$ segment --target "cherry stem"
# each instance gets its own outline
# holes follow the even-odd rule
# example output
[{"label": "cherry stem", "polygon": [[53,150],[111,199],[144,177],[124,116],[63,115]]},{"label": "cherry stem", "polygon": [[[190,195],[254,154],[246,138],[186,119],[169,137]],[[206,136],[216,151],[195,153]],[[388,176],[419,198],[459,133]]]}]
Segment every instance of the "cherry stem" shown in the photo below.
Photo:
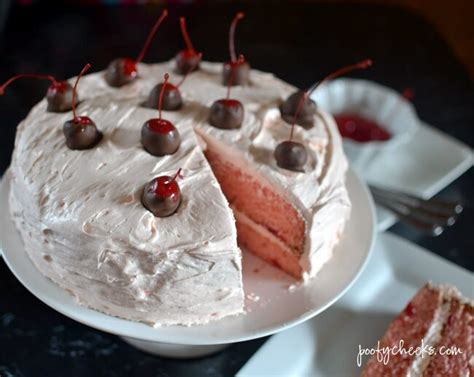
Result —
[{"label": "cherry stem", "polygon": [[181,174],[182,169],[180,167],[178,170],[172,178],[168,183],[169,184],[175,181],[179,176],[179,178],[183,178]]},{"label": "cherry stem", "polygon": [[158,106],[159,114],[159,119],[162,119],[162,102],[165,90],[168,83],[169,78],[169,74],[167,73],[165,73],[164,78],[164,82],[160,91]]},{"label": "cherry stem", "polygon": [[189,68],[178,84],[175,86],[179,88],[184,82],[188,76],[197,66],[200,62],[202,58],[202,53],[198,53],[198,58],[194,64],[189,67]]},{"label": "cherry stem", "polygon": [[72,101],[72,107],[73,117],[73,121],[75,121],[77,120],[76,111],[76,106],[77,88],[78,84],[81,78],[84,74],[86,72],[90,69],[91,66],[88,62],[83,68],[79,74],[77,78],[73,88]]},{"label": "cherry stem", "polygon": [[235,31],[237,24],[238,23],[240,19],[244,18],[245,14],[242,12],[238,12],[235,16],[231,24],[229,32],[229,53],[230,51],[231,62],[235,62],[237,59],[235,51]]},{"label": "cherry stem", "polygon": [[294,114],[292,126],[290,134],[290,141],[292,140],[294,129],[297,119],[299,113],[304,103],[313,92],[323,83],[330,80],[357,69],[365,69],[371,66],[373,63],[371,59],[366,59],[355,64],[344,67],[328,75],[318,82],[316,83],[307,90],[301,98]]},{"label": "cherry stem", "polygon": [[[237,69],[236,67],[230,66],[231,71],[228,82],[227,83],[227,94],[226,99],[229,100],[230,96],[230,92],[233,82],[234,82]],[[239,65],[244,63],[245,59],[243,55],[241,54],[239,57],[238,61],[237,61]]]},{"label": "cherry stem", "polygon": [[188,50],[193,54],[195,54],[195,50],[191,41],[191,40],[187,31],[186,23],[186,19],[183,17],[181,17],[180,20],[180,25],[182,34],[186,45]]},{"label": "cherry stem", "polygon": [[144,45],[135,62],[136,64],[141,62],[143,59],[148,49],[151,42],[159,27],[163,21],[168,15],[168,11],[165,9],[162,13],[161,15],[155,23],[148,35]]},{"label": "cherry stem", "polygon": [[58,82],[53,76],[44,74],[19,74],[14,76],[8,80],[3,84],[0,87],[0,95],[4,95],[4,90],[12,83],[18,79],[23,78],[29,78],[46,79],[50,80],[53,86],[58,86],[59,84]]},{"label": "cherry stem", "polygon": [[364,60],[359,62],[355,64],[344,67],[328,75],[324,78],[318,82],[313,85],[306,93],[307,98],[312,92],[313,92],[323,83],[329,80],[331,80],[342,75],[357,69],[365,69],[371,66],[373,63],[371,59],[366,59]]}]

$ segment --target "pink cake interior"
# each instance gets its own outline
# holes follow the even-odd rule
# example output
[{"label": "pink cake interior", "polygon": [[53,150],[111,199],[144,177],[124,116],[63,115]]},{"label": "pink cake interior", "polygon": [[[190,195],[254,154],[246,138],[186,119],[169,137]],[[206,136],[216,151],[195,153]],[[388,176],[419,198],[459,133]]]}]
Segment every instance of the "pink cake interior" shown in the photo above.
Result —
[{"label": "pink cake interior", "polygon": [[[404,339],[404,348],[408,349],[412,347],[416,348],[420,343],[426,333],[432,322],[436,312],[442,301],[442,296],[440,291],[425,285],[416,295],[399,315],[395,319],[390,325],[387,331],[380,342],[380,347],[391,347],[398,346],[401,339]],[[405,376],[409,368],[414,361],[415,355],[402,354],[400,353],[396,355],[390,355],[390,361],[387,365],[373,357],[368,361],[361,375],[365,377],[396,376]]]},{"label": "pink cake interior", "polygon": [[438,353],[431,360],[425,372],[426,376],[443,376],[447,377],[454,376],[474,376],[474,360],[470,360],[474,351],[474,307],[462,304],[459,300],[454,299],[451,304],[449,315],[442,332],[441,338],[437,346],[440,350],[442,346],[444,350],[458,348],[463,352],[455,355],[450,355]]},{"label": "pink cake interior", "polygon": [[202,135],[206,143],[205,154],[221,187],[235,214],[237,226],[239,244],[246,249],[278,267],[297,278],[301,277],[300,257],[304,250],[305,240],[305,222],[294,206],[290,203],[269,183],[248,165],[237,153],[233,152],[212,138],[206,135]]}]

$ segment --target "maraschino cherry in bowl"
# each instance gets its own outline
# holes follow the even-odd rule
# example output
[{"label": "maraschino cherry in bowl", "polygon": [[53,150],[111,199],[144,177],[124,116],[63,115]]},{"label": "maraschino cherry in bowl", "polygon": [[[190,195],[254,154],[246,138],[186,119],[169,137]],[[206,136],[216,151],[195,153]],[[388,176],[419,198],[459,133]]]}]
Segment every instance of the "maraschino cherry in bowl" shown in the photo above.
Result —
[{"label": "maraschino cherry in bowl", "polygon": [[333,115],[343,138],[344,150],[353,168],[363,176],[363,173],[373,161],[382,154],[393,152],[396,147],[411,140],[419,125],[419,121],[414,107],[409,100],[411,93],[400,94],[394,90],[367,80],[341,78],[326,83],[311,95],[311,99],[320,107]]}]

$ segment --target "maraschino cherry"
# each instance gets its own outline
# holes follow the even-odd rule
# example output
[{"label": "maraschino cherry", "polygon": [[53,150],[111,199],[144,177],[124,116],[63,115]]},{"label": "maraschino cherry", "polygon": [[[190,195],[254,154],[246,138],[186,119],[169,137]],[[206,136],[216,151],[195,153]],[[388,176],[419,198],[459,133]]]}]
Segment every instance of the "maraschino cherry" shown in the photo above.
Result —
[{"label": "maraschino cherry", "polygon": [[360,62],[340,69],[330,74],[309,88],[306,92],[299,90],[289,96],[280,106],[281,117],[288,123],[292,124],[294,121],[294,115],[301,99],[301,98],[305,98],[295,123],[305,128],[311,128],[313,125],[314,114],[316,113],[316,103],[308,97],[321,85],[321,84],[351,71],[358,69],[366,69],[372,65],[372,60],[367,59]]},{"label": "maraschino cherry", "polygon": [[230,56],[231,60],[223,64],[223,70],[222,81],[223,85],[228,85],[231,75],[234,75],[234,79],[232,81],[232,85],[244,85],[248,84],[249,80],[250,70],[250,65],[245,61],[241,61],[237,58],[235,50],[235,31],[238,21],[244,17],[244,13],[238,12],[234,18],[231,24],[229,32],[229,48]]},{"label": "maraschino cherry", "polygon": [[51,84],[48,89],[46,97],[48,102],[47,111],[52,112],[65,112],[72,109],[73,87],[66,81],[57,81],[52,75],[36,74],[19,74],[7,80],[4,84],[0,86],[0,95],[3,95],[5,88],[18,79],[23,78],[33,78],[50,80]]},{"label": "maraschino cherry", "polygon": [[141,198],[143,206],[157,217],[168,217],[176,212],[181,202],[181,193],[180,188],[177,182],[178,177],[182,178],[180,174],[182,169],[179,169],[173,177],[167,176],[160,176],[155,178],[145,185]]},{"label": "maraschino cherry", "polygon": [[175,71],[179,74],[185,74],[189,71],[194,71],[199,68],[200,58],[201,60],[199,53],[196,52],[187,31],[186,22],[185,18],[181,16],[180,23],[181,31],[186,45],[186,49],[179,51],[175,58],[176,62],[176,66]]},{"label": "maraschino cherry", "polygon": [[295,112],[293,116],[293,122],[291,128],[289,140],[283,142],[278,145],[277,146],[274,152],[274,156],[278,166],[283,169],[301,172],[307,160],[307,154],[306,147],[301,143],[292,141],[295,126],[299,113],[303,107],[305,100],[305,96],[301,96]]},{"label": "maraschino cherry", "polygon": [[[199,59],[195,62],[196,66],[191,66],[181,80],[176,86],[170,83],[167,83],[163,93],[162,108],[163,110],[172,111],[177,110],[181,108],[183,104],[181,93],[179,89],[184,82],[188,76],[194,69],[199,63],[202,58],[202,53],[198,54]],[[147,102],[147,106],[154,109],[159,101],[159,97],[163,89],[164,83],[160,83],[153,88],[150,93]]]},{"label": "maraschino cherry", "polygon": [[[233,80],[234,80],[236,71],[234,70],[230,76],[227,85],[227,94],[226,98],[215,101],[212,105],[210,109],[209,121],[212,126],[222,129],[236,129],[240,128],[244,117],[244,108],[241,102],[235,99],[230,99],[230,92]],[[240,55],[238,62],[243,62],[244,59],[243,55]]]},{"label": "maraschino cherry", "polygon": [[77,77],[73,90],[72,107],[73,119],[65,122],[63,126],[63,132],[65,136],[67,147],[73,150],[81,150],[90,149],[97,145],[102,138],[102,133],[97,128],[94,122],[88,116],[77,116],[76,111],[77,85],[84,74],[91,66],[90,64],[86,64]]},{"label": "maraschino cherry", "polygon": [[176,152],[180,145],[180,136],[178,131],[171,122],[162,118],[162,106],[164,94],[165,93],[169,78],[169,74],[164,74],[164,82],[159,97],[158,104],[159,118],[153,118],[144,123],[141,133],[141,139],[144,147],[151,155],[158,156],[170,155]]},{"label": "maraschino cherry", "polygon": [[168,11],[165,9],[154,25],[149,34],[141,51],[136,59],[134,60],[130,58],[119,58],[112,61],[107,68],[105,75],[105,79],[110,86],[115,87],[120,87],[133,81],[138,77],[137,64],[142,61],[154,36],[162,22],[168,16]]}]

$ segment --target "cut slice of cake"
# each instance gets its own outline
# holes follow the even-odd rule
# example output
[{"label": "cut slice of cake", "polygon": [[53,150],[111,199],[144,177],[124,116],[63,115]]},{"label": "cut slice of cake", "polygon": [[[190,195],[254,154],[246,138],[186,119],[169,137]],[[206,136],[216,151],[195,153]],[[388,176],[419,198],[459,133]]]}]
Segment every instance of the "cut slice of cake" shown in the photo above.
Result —
[{"label": "cut slice of cake", "polygon": [[[390,349],[388,362],[383,362],[376,354],[367,361],[361,376],[365,377],[380,376],[414,377],[431,376],[472,376],[474,372],[474,327],[473,302],[462,296],[456,288],[448,286],[436,286],[428,284],[419,290],[415,296],[389,326],[386,332],[380,341],[379,349],[385,348]],[[450,352],[456,353],[455,348],[459,349],[460,353],[450,354]]]}]

